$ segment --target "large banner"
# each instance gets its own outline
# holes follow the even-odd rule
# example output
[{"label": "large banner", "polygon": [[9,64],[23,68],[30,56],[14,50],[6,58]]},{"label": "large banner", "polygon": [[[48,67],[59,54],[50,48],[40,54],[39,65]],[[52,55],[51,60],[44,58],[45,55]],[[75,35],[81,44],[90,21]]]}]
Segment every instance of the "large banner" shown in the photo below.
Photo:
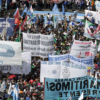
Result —
[{"label": "large banner", "polygon": [[11,37],[12,35],[13,37],[14,29],[14,25],[15,19],[13,18],[0,18],[0,34],[2,34],[2,35],[7,33],[7,36]]},{"label": "large banner", "polygon": [[84,65],[88,67],[89,70],[89,66],[92,70],[93,68],[93,63],[94,65],[93,61],[93,57],[83,58],[77,58],[69,54],[66,54],[62,55],[49,55],[48,59],[49,57],[49,61],[66,61],[71,63]]},{"label": "large banner", "polygon": [[48,58],[48,54],[52,54],[54,50],[54,44],[53,35],[49,35],[35,34],[31,34],[23,33],[23,51],[31,52],[31,56],[39,56],[43,58]]},{"label": "large banner", "polygon": [[97,47],[95,43],[94,45],[92,41],[82,41],[74,40],[71,50],[70,54],[76,57],[79,57],[80,54],[81,58],[85,58],[89,56],[91,56],[95,57],[97,53]]},{"label": "large banner", "polygon": [[21,60],[21,42],[17,42],[5,41],[0,41],[0,64],[3,65],[22,65]]},{"label": "large banner", "polygon": [[23,52],[22,55],[22,66],[11,65],[10,67],[10,65],[8,66],[4,65],[6,66],[0,66],[0,71],[3,73],[7,73],[8,72],[12,74],[25,74],[26,75],[30,73],[31,71],[31,53],[29,52]]},{"label": "large banner", "polygon": [[49,78],[45,78],[44,93],[44,100],[58,100],[59,96],[61,100],[69,100],[67,99],[71,96],[70,95],[72,96],[72,100],[78,100],[78,99],[82,93],[83,90],[84,92],[84,97],[88,97],[87,96],[95,98],[97,97],[97,98],[99,97],[100,99],[100,80],[97,81],[97,84],[94,88],[93,85],[95,81],[95,78],[89,76],[85,76],[83,77],[71,78],[67,79],[69,78],[65,79],[61,79],[57,78],[53,79]]},{"label": "large banner", "polygon": [[70,78],[82,76],[86,76],[87,75],[86,71],[87,73],[87,67],[84,65],[77,64],[71,63],[65,61],[61,62],[62,61],[58,62],[54,62],[46,61],[42,61],[41,64],[40,80],[42,82],[44,82],[44,77],[51,78]]}]

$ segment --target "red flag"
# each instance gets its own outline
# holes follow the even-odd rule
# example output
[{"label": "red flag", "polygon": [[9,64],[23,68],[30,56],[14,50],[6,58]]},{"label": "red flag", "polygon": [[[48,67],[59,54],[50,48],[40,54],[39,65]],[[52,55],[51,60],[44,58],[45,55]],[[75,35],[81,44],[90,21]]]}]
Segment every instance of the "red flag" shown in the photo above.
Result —
[{"label": "red flag", "polygon": [[19,22],[15,28],[14,30],[15,32],[17,28],[18,29],[20,24],[21,24],[20,20]]},{"label": "red flag", "polygon": [[19,9],[18,8],[14,17],[15,19],[15,24],[19,24]]},{"label": "red flag", "polygon": [[81,58],[81,51],[78,57],[79,58]]},{"label": "red flag", "polygon": [[22,24],[21,29],[22,30],[27,19],[27,16],[26,16]]}]

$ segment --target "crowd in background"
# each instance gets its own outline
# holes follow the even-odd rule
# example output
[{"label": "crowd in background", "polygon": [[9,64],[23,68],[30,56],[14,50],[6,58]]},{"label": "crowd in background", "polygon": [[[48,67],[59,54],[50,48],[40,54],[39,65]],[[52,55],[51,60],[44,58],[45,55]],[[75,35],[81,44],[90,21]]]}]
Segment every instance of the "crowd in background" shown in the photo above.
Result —
[{"label": "crowd in background", "polygon": [[[52,10],[52,9],[54,5],[54,4],[53,0],[7,0],[7,6],[7,10],[12,9],[16,9],[18,7],[19,8],[26,7],[24,6],[30,7],[31,3],[32,5],[32,7],[38,10],[39,8],[39,10],[42,9],[48,9]],[[79,10],[83,10],[87,8],[87,6],[89,10],[90,9],[95,10],[95,5],[93,1],[94,0],[64,0],[64,1],[58,4],[58,8],[62,8],[62,5],[63,3],[67,12],[67,9],[71,9],[74,10],[78,9]],[[4,8],[5,6],[5,2],[6,0],[2,0],[2,6],[0,7]]]},{"label": "crowd in background", "polygon": [[[37,17],[38,20],[30,26],[26,20],[26,23],[21,33],[21,42],[23,45],[22,35],[23,37],[23,32],[28,33],[36,34],[40,33],[46,35],[53,35],[54,37],[54,54],[56,55],[70,53],[70,50],[73,43],[74,39],[77,40],[84,41],[88,41],[92,39],[84,37],[84,24],[79,24],[82,22],[76,22],[76,24],[74,26],[67,24],[73,20],[70,17],[70,21],[62,20],[56,27],[55,29],[53,25],[47,25],[46,27],[42,26],[44,25],[44,20],[42,20],[41,22],[40,17]],[[44,60],[42,58],[38,57],[32,57],[31,66],[31,72],[27,75],[21,75],[23,76],[18,75],[13,79],[12,80],[8,78],[10,74],[11,73],[3,74],[2,75],[2,71],[0,75],[1,82],[6,81],[6,85],[5,94],[6,94],[9,88],[9,83],[15,84],[17,82],[19,84],[19,88],[21,92],[20,95],[20,100],[43,100],[43,95],[44,91],[43,90],[43,86],[44,84],[40,82],[40,61]],[[13,37],[9,37],[11,38],[5,36],[4,40],[7,41],[14,41],[19,42],[19,34],[18,36],[19,29],[17,29]],[[98,71],[99,71],[100,65],[100,57],[99,53],[98,53],[94,60],[94,69]],[[48,18],[48,22],[49,21],[51,17],[51,21],[52,19],[52,15],[46,18]],[[20,16],[20,20],[22,21],[25,19],[21,17]],[[11,97],[7,100],[12,100]],[[97,41],[97,46],[99,43],[99,41]],[[95,40],[91,40],[93,41],[95,44]],[[44,59],[46,61],[49,59]],[[6,100],[6,99],[4,97],[4,100]],[[3,39],[2,36],[1,39]],[[49,13],[48,15],[50,15]],[[30,17],[29,15],[28,17]],[[43,17],[42,15],[41,17]],[[88,72],[89,74],[89,71]]]},{"label": "crowd in background", "polygon": [[[59,22],[55,28],[53,24],[47,25],[48,26],[44,27],[44,17],[42,14],[41,16],[37,15],[36,19],[37,18],[35,23],[30,23],[32,24],[26,23],[29,21],[27,20],[25,25],[23,29],[21,31],[21,37],[19,41],[19,28],[15,31],[13,36],[11,37],[0,37],[1,40],[10,41],[14,41],[18,42],[21,41],[22,47],[22,51],[23,49],[23,32],[27,33],[38,34],[40,33],[46,35],[53,35],[54,37],[54,54],[56,55],[70,53],[70,50],[74,40],[87,41],[89,41],[92,39],[88,38],[84,37],[84,28],[85,24],[79,24],[82,22],[75,22],[75,25],[69,25],[69,22],[73,21],[72,20],[71,16],[69,17],[69,21],[66,20],[61,20],[63,21]],[[43,90],[43,86],[44,84],[40,82],[40,61],[42,61],[43,60],[42,58],[38,57],[32,57],[31,60],[31,72],[27,75],[23,74],[22,76],[20,75],[15,75],[17,76],[13,79],[9,79],[9,77],[10,73],[4,74],[1,71],[0,74],[0,85],[4,80],[6,83],[6,88],[5,86],[4,96],[1,96],[0,94],[1,97],[5,97],[1,100],[12,100],[11,96],[7,96],[7,94],[9,87],[10,82],[11,82],[13,86],[16,82],[19,84],[20,94],[20,100],[43,100],[43,95],[44,91]],[[54,4],[51,0],[44,1],[44,2],[41,0],[7,0],[7,8],[8,10],[12,9],[16,9],[18,7],[25,9],[23,8],[27,7],[25,6],[30,7],[32,3],[32,7],[38,9],[43,7],[45,8],[52,9]],[[88,0],[65,0],[63,3],[65,7],[65,8],[67,12],[67,9],[76,9],[85,10],[83,9],[95,10],[95,5],[92,6],[92,1]],[[100,55],[98,51],[97,55],[94,60],[94,69],[97,71],[99,71],[100,65]],[[53,16],[49,14],[47,16],[47,20],[49,21],[53,21]],[[22,18],[20,15],[20,21],[21,23],[24,19],[25,21],[25,14]],[[99,44],[99,40],[96,41],[97,47]],[[58,4],[58,7],[61,8],[61,4]],[[95,39],[93,40],[93,38],[92,40],[95,44]],[[48,59],[44,59],[45,60],[43,61],[48,61]],[[2,0],[2,3],[3,2],[6,0]],[[4,3],[1,5],[4,6]],[[29,15],[28,17],[30,17]],[[89,71],[88,72],[89,74]]]}]

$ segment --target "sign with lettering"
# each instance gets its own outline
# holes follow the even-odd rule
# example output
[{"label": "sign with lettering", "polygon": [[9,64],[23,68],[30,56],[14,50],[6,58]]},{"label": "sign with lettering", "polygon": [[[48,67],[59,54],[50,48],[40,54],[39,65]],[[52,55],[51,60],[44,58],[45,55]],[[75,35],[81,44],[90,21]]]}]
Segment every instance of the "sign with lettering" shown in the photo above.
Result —
[{"label": "sign with lettering", "polygon": [[58,98],[59,96],[61,100],[69,100],[67,99],[71,96],[69,95],[72,95],[72,100],[78,100],[77,97],[78,99],[81,94],[83,90],[84,92],[84,97],[88,97],[87,96],[95,98],[98,97],[100,98],[100,80],[97,81],[97,84],[94,88],[93,85],[95,81],[95,78],[89,76],[85,76],[83,77],[72,78],[62,79],[57,79],[45,78],[44,93],[44,100],[58,100]]},{"label": "sign with lettering", "polygon": [[0,34],[2,34],[2,35],[7,33],[7,36],[11,36],[10,37],[13,35],[14,31],[14,25],[15,19],[13,18],[0,18]]},{"label": "sign with lettering", "polygon": [[48,54],[52,54],[54,50],[54,44],[53,35],[49,35],[35,34],[31,34],[23,33],[23,51],[31,52],[31,56],[39,56],[43,58],[48,58]]},{"label": "sign with lettering", "polygon": [[55,62],[45,61],[41,61],[41,65],[40,80],[42,82],[44,82],[44,77],[53,78],[71,78],[75,77],[73,78],[81,76],[86,76],[87,75],[86,71],[87,73],[87,67],[84,65],[77,64],[69,62],[63,61],[62,63],[61,61]]},{"label": "sign with lettering", "polygon": [[25,74],[26,75],[30,73],[31,71],[31,53],[29,52],[23,52],[22,55],[22,65],[21,66],[19,65],[3,65],[5,66],[0,65],[0,71],[3,73],[8,73],[8,72],[12,74]]},{"label": "sign with lettering", "polygon": [[17,42],[5,41],[0,41],[0,64],[3,65],[21,65],[21,42]]},{"label": "sign with lettering", "polygon": [[94,45],[92,41],[82,41],[74,40],[71,50],[70,54],[76,57],[80,56],[79,55],[83,58],[87,58],[85,57],[91,56],[95,57],[97,53],[97,47],[95,43]]}]

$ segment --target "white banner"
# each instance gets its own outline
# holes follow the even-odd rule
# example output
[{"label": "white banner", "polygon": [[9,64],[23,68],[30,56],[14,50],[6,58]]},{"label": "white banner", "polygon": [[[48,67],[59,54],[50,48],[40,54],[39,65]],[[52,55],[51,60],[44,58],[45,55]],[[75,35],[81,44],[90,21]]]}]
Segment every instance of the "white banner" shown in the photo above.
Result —
[{"label": "white banner", "polygon": [[10,65],[12,66],[0,66],[0,71],[2,71],[2,73],[7,73],[8,72],[12,74],[27,74],[25,75],[29,74],[30,71],[31,73],[31,53],[29,52],[23,52],[22,55],[22,61],[21,59],[22,63],[22,66]]},{"label": "white banner", "polygon": [[48,58],[48,54],[52,54],[54,50],[54,42],[53,35],[49,35],[35,34],[31,34],[23,33],[23,51],[31,52],[31,56],[39,56],[43,58]]},{"label": "white banner", "polygon": [[89,56],[91,56],[95,57],[97,53],[97,47],[95,43],[94,45],[92,41],[82,41],[74,40],[71,50],[70,54],[76,57],[79,57],[79,54],[81,58],[85,58]]},{"label": "white banner", "polygon": [[98,12],[93,11],[85,10],[85,15],[91,22],[92,16],[94,19],[96,24],[98,24],[98,19],[99,21],[98,16]]},{"label": "white banner", "polygon": [[21,42],[17,42],[5,41],[0,41],[0,65],[21,65],[22,64],[21,61]]},{"label": "white banner", "polygon": [[88,74],[86,73],[87,69],[86,66],[78,64],[70,63],[64,61],[62,62],[54,62],[46,61],[42,61],[41,64],[40,80],[40,82],[44,82],[44,77],[49,78],[73,78],[81,76],[85,76]]}]

